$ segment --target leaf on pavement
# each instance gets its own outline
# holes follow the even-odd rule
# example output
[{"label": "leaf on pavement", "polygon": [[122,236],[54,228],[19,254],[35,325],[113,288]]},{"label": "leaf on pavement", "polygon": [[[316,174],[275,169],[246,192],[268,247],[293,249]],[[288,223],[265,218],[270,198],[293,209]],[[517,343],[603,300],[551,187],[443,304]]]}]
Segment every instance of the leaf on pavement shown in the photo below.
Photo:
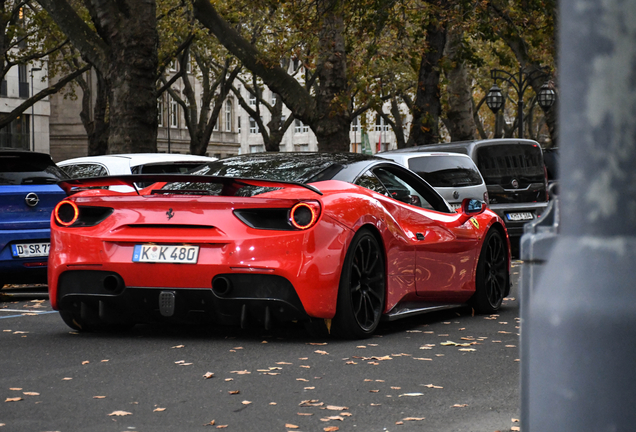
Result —
[{"label": "leaf on pavement", "polygon": [[460,408],[466,407],[469,405],[467,404],[455,404],[451,407]]},{"label": "leaf on pavement", "polygon": [[244,370],[242,371],[233,371],[229,372],[232,373],[240,375],[250,374],[252,372],[246,371],[248,370]]},{"label": "leaf on pavement", "polygon": [[179,345],[171,347],[171,349],[178,349],[183,348],[186,346],[184,345]]},{"label": "leaf on pavement", "polygon": [[107,397],[105,396],[93,396],[93,399],[104,399]]},{"label": "leaf on pavement", "polygon": [[107,415],[112,416],[123,416],[132,415],[132,413],[130,412],[123,411],[121,410],[117,410],[119,411],[115,411]]},{"label": "leaf on pavement", "polygon": [[66,377],[61,380],[68,381],[74,379],[70,377]]},{"label": "leaf on pavement", "polygon": [[323,346],[328,344],[326,343],[317,343],[313,342],[315,343],[308,343],[308,345],[317,346]]},{"label": "leaf on pavement", "polygon": [[162,412],[166,410],[166,408],[157,408],[152,411],[154,412]]},{"label": "leaf on pavement", "polygon": [[209,423],[203,424],[206,426],[211,426],[215,425],[215,420],[211,420]]},{"label": "leaf on pavement", "polygon": [[276,362],[276,364],[281,365],[292,365],[292,363],[286,362]]},{"label": "leaf on pavement", "polygon": [[24,395],[33,396],[39,396],[40,394],[41,393],[33,392],[23,392]]},{"label": "leaf on pavement", "polygon": [[334,432],[339,430],[339,427],[335,426],[331,426],[324,428],[323,431],[328,432]]},{"label": "leaf on pavement", "polygon": [[425,419],[424,417],[406,417],[408,418],[404,418],[403,421],[421,421]]},{"label": "leaf on pavement", "polygon": [[297,415],[302,416],[313,416],[313,413],[310,413],[298,412]]},{"label": "leaf on pavement", "polygon": [[248,405],[253,403],[250,401],[245,400],[243,401],[242,402],[243,405]]},{"label": "leaf on pavement", "polygon": [[234,391],[229,391],[229,394],[233,395],[240,394],[240,390],[232,390]]},{"label": "leaf on pavement", "polygon": [[4,401],[7,402],[15,402],[23,400],[21,397],[16,397],[14,398],[8,398]]},{"label": "leaf on pavement", "polygon": [[285,428],[290,429],[298,429],[299,427],[299,426],[292,424],[285,424]]},{"label": "leaf on pavement", "polygon": [[397,396],[400,397],[413,397],[422,396],[425,394],[421,393],[407,393]]},{"label": "leaf on pavement", "polygon": [[210,372],[206,372],[203,376],[205,379],[209,379],[214,377],[214,373]]},{"label": "leaf on pavement", "polygon": [[428,384],[426,385],[425,386],[425,387],[438,389],[442,389],[444,387],[440,386],[437,386],[432,384]]},{"label": "leaf on pavement", "polygon": [[300,402],[299,406],[304,407],[320,407],[324,405],[325,404],[316,399],[311,399],[313,400],[305,400]]},{"label": "leaf on pavement", "polygon": [[328,417],[319,419],[324,422],[325,422],[329,421],[334,420],[344,421],[344,417],[340,416],[330,416]]},{"label": "leaf on pavement", "polygon": [[336,411],[340,411],[347,410],[350,408],[342,406],[327,405],[324,409]]},{"label": "leaf on pavement", "polygon": [[297,381],[306,382],[310,381],[309,380],[304,378],[296,378]]},{"label": "leaf on pavement", "polygon": [[15,391],[20,391],[24,389],[22,388],[11,388],[8,390]]},{"label": "leaf on pavement", "polygon": [[80,364],[85,365],[90,363],[90,361],[89,361],[82,361],[82,363]]},{"label": "leaf on pavement", "polygon": [[329,355],[329,353],[325,351],[321,350],[317,350],[314,352],[322,355]]}]

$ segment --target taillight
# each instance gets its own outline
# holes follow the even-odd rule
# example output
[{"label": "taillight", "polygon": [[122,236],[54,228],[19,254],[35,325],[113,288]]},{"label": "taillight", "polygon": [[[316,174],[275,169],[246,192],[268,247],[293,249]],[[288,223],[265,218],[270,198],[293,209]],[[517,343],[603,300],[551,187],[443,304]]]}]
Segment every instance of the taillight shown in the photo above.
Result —
[{"label": "taillight", "polygon": [[292,207],[289,213],[289,222],[296,228],[302,230],[306,230],[315,224],[320,214],[320,203],[313,201],[304,201],[296,204]]},{"label": "taillight", "polygon": [[53,213],[55,219],[58,224],[67,227],[71,225],[76,222],[79,216],[79,210],[77,206],[74,202],[70,201],[60,201],[56,206]]}]

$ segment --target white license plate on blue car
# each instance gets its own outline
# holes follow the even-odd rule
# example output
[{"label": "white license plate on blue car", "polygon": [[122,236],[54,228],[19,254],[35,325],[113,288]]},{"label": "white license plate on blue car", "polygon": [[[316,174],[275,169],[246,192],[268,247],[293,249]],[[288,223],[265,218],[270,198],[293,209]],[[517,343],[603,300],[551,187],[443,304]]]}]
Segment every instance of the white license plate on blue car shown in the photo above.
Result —
[{"label": "white license plate on blue car", "polygon": [[49,255],[50,243],[48,242],[37,242],[39,243],[17,244],[11,244],[12,256],[17,258],[40,257],[46,257]]},{"label": "white license plate on blue car", "polygon": [[533,213],[531,212],[518,212],[514,213],[507,213],[506,215],[508,220],[511,221],[520,221],[533,220],[534,218]]},{"label": "white license plate on blue car", "polygon": [[169,263],[192,264],[196,264],[198,259],[199,246],[169,245],[143,244],[135,245],[132,260],[133,262],[152,263]]}]

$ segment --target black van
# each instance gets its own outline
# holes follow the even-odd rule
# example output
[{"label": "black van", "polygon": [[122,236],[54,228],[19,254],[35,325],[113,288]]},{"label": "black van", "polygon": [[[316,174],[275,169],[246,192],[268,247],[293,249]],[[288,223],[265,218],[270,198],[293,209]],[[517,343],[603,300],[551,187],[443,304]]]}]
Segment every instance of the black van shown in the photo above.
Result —
[{"label": "black van", "polygon": [[488,191],[490,209],[494,211],[505,221],[513,250],[513,255],[517,255],[519,242],[525,224],[540,217],[548,203],[547,177],[541,147],[536,141],[525,139],[487,139],[480,140],[444,143],[413,147],[391,151],[390,153],[404,152],[439,151],[467,154],[473,159],[485,180]]}]

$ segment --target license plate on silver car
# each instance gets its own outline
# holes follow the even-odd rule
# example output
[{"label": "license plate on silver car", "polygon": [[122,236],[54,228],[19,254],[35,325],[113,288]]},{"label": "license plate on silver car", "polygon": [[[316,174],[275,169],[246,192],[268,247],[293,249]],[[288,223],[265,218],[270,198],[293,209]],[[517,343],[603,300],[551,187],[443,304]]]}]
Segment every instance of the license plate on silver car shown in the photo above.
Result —
[{"label": "license plate on silver car", "polygon": [[169,263],[196,264],[198,259],[199,246],[169,245],[142,244],[135,245],[132,260],[134,262],[157,263]]},{"label": "license plate on silver car", "polygon": [[36,257],[46,257],[49,255],[50,243],[48,242],[37,242],[39,243],[17,244],[11,244],[12,256],[17,258]]},{"label": "license plate on silver car", "polygon": [[506,215],[508,220],[511,221],[518,221],[533,220],[534,218],[532,212],[518,212],[516,213],[507,213]]}]

